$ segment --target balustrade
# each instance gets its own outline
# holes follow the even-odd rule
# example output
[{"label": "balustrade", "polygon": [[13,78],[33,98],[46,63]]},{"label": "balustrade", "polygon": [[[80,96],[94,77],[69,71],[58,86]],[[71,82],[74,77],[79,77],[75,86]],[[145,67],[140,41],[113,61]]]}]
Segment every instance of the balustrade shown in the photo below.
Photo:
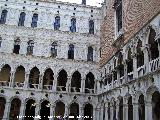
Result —
[{"label": "balustrade", "polygon": [[5,81],[0,81],[0,86],[9,86],[9,82]]}]

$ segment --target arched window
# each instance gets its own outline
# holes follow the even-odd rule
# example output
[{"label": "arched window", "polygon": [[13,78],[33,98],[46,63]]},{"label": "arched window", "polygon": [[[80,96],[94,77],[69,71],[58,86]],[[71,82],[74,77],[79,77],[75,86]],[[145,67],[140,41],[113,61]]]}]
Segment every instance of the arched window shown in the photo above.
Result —
[{"label": "arched window", "polygon": [[159,55],[158,44],[155,40],[156,33],[154,29],[151,28],[150,30],[149,39],[148,44],[149,42],[150,48],[150,61],[155,59],[159,57]]},{"label": "arched window", "polygon": [[128,51],[127,65],[127,73],[129,73],[133,71],[133,62],[131,49],[130,47]]},{"label": "arched window", "polygon": [[72,18],[71,21],[70,31],[72,32],[76,32],[76,18]]},{"label": "arched window", "polygon": [[72,44],[69,45],[68,55],[68,59],[74,59],[74,45]]},{"label": "arched window", "polygon": [[90,47],[88,47],[88,51],[87,60],[89,61],[93,61],[93,49],[90,45]]},{"label": "arched window", "polygon": [[20,39],[18,38],[15,40],[13,53],[18,54],[19,54],[20,46]]},{"label": "arched window", "polygon": [[0,24],[5,24],[6,23],[6,19],[8,11],[7,10],[3,10],[1,14]]},{"label": "arched window", "polygon": [[38,15],[39,14],[34,13],[36,14],[33,14],[31,26],[33,28],[37,27]]},{"label": "arched window", "polygon": [[54,30],[59,30],[60,26],[60,16],[56,16],[55,19],[54,26]]},{"label": "arched window", "polygon": [[94,22],[95,21],[91,20],[89,22],[89,34],[94,34]]},{"label": "arched window", "polygon": [[51,46],[51,57],[56,57],[57,55],[57,43],[55,42],[53,42]]},{"label": "arched window", "polygon": [[21,12],[20,14],[18,26],[24,26],[25,16],[26,16],[25,12]]},{"label": "arched window", "polygon": [[116,12],[116,27],[117,25],[116,29],[117,27],[117,32],[121,31],[122,27],[122,0],[115,0],[114,6],[113,6]]},{"label": "arched window", "polygon": [[124,69],[123,60],[123,56],[121,52],[120,51],[118,58],[118,62],[117,65],[118,63],[118,68],[120,76],[121,77],[125,76],[124,75]]},{"label": "arched window", "polygon": [[31,40],[29,41],[28,42],[27,53],[28,55],[32,55],[33,53],[34,43],[35,42]]},{"label": "arched window", "polygon": [[91,72],[86,75],[85,86],[85,93],[94,93],[94,92],[95,78],[93,74]]},{"label": "arched window", "polygon": [[138,68],[144,65],[144,54],[142,50],[141,51],[142,46],[142,42],[143,41],[139,40],[137,46],[137,68]]}]

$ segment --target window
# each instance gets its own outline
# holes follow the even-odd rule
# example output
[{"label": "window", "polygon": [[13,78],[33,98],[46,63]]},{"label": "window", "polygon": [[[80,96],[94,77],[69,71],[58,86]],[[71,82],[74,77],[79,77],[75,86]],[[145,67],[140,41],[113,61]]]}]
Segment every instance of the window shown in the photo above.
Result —
[{"label": "window", "polygon": [[39,14],[34,13],[36,14],[33,14],[31,26],[33,28],[37,27],[38,15]]},{"label": "window", "polygon": [[2,37],[0,37],[0,48],[2,45]]},{"label": "window", "polygon": [[6,23],[6,19],[8,11],[7,10],[3,10],[1,14],[0,24],[5,24]]},{"label": "window", "polygon": [[120,32],[122,28],[122,0],[115,0],[114,7],[114,8],[116,11],[116,20],[117,32]]},{"label": "window", "polygon": [[24,23],[26,14],[24,12],[20,13],[20,14],[18,26],[24,26]]},{"label": "window", "polygon": [[86,0],[82,0],[82,4],[85,5],[86,5]]},{"label": "window", "polygon": [[60,16],[56,16],[55,18],[54,29],[55,30],[59,30],[60,26]]},{"label": "window", "polygon": [[93,49],[90,45],[90,47],[88,47],[88,51],[87,60],[89,61],[93,61]]},{"label": "window", "polygon": [[91,20],[89,22],[89,34],[94,34],[94,22],[95,21]]},{"label": "window", "polygon": [[74,59],[74,45],[72,44],[69,45],[68,55],[68,59]]},{"label": "window", "polygon": [[70,31],[72,32],[76,32],[76,18],[72,18],[71,21]]},{"label": "window", "polygon": [[20,47],[19,43],[20,45],[20,39],[18,37],[15,41],[14,46],[13,53],[18,54],[19,54]]},{"label": "window", "polygon": [[57,43],[55,42],[53,42],[51,46],[51,55],[52,57],[56,57],[57,55]]},{"label": "window", "polygon": [[35,42],[31,40],[29,41],[28,42],[27,53],[28,55],[32,55],[33,53],[34,43]]}]

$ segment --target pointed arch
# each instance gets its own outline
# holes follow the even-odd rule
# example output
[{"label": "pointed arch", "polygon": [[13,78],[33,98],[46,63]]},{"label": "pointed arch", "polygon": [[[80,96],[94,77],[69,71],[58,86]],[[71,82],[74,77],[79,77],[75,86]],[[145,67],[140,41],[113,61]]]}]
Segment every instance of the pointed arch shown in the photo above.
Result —
[{"label": "pointed arch", "polygon": [[68,76],[66,71],[63,69],[59,72],[57,80],[57,91],[66,91],[67,75]]},{"label": "pointed arch", "polygon": [[72,76],[71,83],[71,92],[80,92],[81,84],[81,74],[77,71],[75,71]]},{"label": "pointed arch", "polygon": [[90,72],[86,75],[85,86],[85,93],[94,93],[94,92],[95,78],[93,74]]}]

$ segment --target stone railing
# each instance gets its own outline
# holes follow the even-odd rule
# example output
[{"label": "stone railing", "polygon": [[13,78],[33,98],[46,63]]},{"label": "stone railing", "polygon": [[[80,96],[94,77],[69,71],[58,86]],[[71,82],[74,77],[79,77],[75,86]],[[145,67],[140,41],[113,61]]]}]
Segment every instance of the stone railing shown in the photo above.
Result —
[{"label": "stone railing", "polygon": [[75,87],[71,87],[71,92],[80,92],[80,88]]},{"label": "stone railing", "polygon": [[48,90],[52,90],[52,85],[45,85],[44,84],[43,89]]},{"label": "stone railing", "polygon": [[66,91],[66,87],[64,86],[57,86],[57,91]]},{"label": "stone railing", "polygon": [[36,89],[38,89],[39,84],[29,84],[29,88]]},{"label": "stone railing", "polygon": [[87,93],[94,94],[94,89],[85,88],[85,93]]},{"label": "stone railing", "polygon": [[24,83],[15,82],[14,85],[14,87],[21,88],[24,86]]},{"label": "stone railing", "polygon": [[0,81],[0,86],[9,86],[9,82],[5,81]]},{"label": "stone railing", "polygon": [[160,62],[159,58],[157,58],[149,62],[149,72],[152,72],[158,69],[160,65],[159,62]]}]

